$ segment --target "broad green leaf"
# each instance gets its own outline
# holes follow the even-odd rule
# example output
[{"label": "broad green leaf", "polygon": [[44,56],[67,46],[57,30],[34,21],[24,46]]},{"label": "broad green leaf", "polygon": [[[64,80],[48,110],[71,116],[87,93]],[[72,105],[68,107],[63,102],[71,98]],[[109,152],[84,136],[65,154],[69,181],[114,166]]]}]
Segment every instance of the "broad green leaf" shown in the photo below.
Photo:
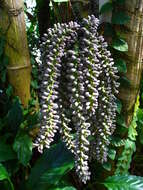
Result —
[{"label": "broad green leaf", "polygon": [[67,163],[65,162],[64,164],[59,167],[53,168],[46,171],[41,177],[41,182],[44,183],[53,184],[57,184],[59,181],[63,176],[64,175],[73,168],[73,162],[67,162]]},{"label": "broad green leaf", "polygon": [[31,86],[35,89],[38,89],[38,82],[36,80],[32,80],[31,82]]},{"label": "broad green leaf", "polygon": [[9,179],[9,176],[5,167],[0,163],[0,180]]},{"label": "broad green leaf", "polygon": [[119,72],[124,73],[128,72],[127,71],[126,62],[122,59],[117,59],[115,62],[115,66],[117,67]]},{"label": "broad green leaf", "polygon": [[114,160],[116,155],[116,150],[112,149],[109,149],[108,154],[109,158],[112,160]]},{"label": "broad green leaf", "polygon": [[8,161],[9,160],[16,159],[16,155],[11,146],[0,141],[0,162]]},{"label": "broad green leaf", "polygon": [[123,52],[129,51],[128,50],[128,45],[126,41],[120,38],[116,39],[114,39],[112,43],[112,47],[117,50]]},{"label": "broad green leaf", "polygon": [[32,146],[33,146],[31,138],[27,135],[25,134],[21,134],[17,136],[14,142],[13,147],[13,148],[17,154],[18,158],[21,164],[22,163],[25,167],[28,164],[31,158],[32,154]]},{"label": "broad green leaf", "polygon": [[0,181],[4,180],[8,180],[9,184],[10,184],[10,188],[13,190],[14,190],[14,187],[11,181],[8,173],[5,167],[1,164],[0,165]]},{"label": "broad green leaf", "polygon": [[107,178],[104,182],[105,188],[106,186],[108,190],[143,190],[143,177],[136,176],[130,175],[120,175],[122,176],[114,175],[116,176],[111,176]]},{"label": "broad green leaf", "polygon": [[[57,184],[57,183],[65,173],[66,171],[73,168],[74,167],[73,156],[66,148],[63,143],[58,143],[60,144],[53,145],[50,149],[46,150],[45,151],[37,161],[35,165],[32,169],[27,184],[28,190],[46,190],[48,185],[52,184],[51,183],[50,181],[46,180],[46,178],[44,179],[45,183],[42,183],[42,176],[44,175],[48,178],[50,179],[50,177],[48,174],[48,170],[53,177],[52,182],[53,185],[55,179],[55,184]],[[61,172],[60,170],[61,168]],[[56,172],[57,170],[57,174]],[[55,178],[54,177],[55,175]]]},{"label": "broad green leaf", "polygon": [[103,163],[103,168],[108,171],[111,171],[112,168],[111,163],[107,162],[105,163]]},{"label": "broad green leaf", "polygon": [[9,98],[12,94],[13,92],[13,89],[11,85],[8,85],[8,88],[6,89],[6,93]]},{"label": "broad green leaf", "polygon": [[112,11],[113,9],[113,7],[112,2],[108,2],[104,4],[103,5],[100,10],[100,14],[101,14]]},{"label": "broad green leaf", "polygon": [[134,152],[136,149],[135,142],[131,140],[128,139],[126,140],[125,149],[132,149]]},{"label": "broad green leaf", "polygon": [[129,16],[124,13],[126,12],[119,11],[117,12],[113,12],[112,17],[112,22],[113,24],[117,24],[121,25],[126,24],[129,22],[130,18]]}]

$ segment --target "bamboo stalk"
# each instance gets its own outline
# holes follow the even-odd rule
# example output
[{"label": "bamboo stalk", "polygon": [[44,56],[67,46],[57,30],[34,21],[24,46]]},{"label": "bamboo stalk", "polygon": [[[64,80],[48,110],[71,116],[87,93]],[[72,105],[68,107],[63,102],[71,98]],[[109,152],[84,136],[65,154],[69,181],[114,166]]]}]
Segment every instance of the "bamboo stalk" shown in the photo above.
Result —
[{"label": "bamboo stalk", "polygon": [[7,29],[6,38],[6,44],[5,49],[6,53],[9,58],[9,64],[7,68],[8,70],[8,77],[9,83],[13,86],[14,90],[14,94],[20,97],[23,106],[27,106],[30,98],[30,74],[31,70],[29,53],[28,49],[26,32],[25,25],[24,14],[23,5],[23,1],[21,0],[3,0],[0,7],[0,26],[5,32]]}]

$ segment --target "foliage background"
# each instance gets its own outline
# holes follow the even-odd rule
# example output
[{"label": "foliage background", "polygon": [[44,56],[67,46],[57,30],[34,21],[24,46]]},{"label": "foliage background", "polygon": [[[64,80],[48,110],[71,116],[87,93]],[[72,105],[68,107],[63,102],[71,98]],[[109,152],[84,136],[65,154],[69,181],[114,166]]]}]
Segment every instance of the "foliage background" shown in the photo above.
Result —
[{"label": "foliage background", "polygon": [[[13,88],[7,81],[7,67],[9,60],[4,49],[6,38],[4,33],[0,32],[0,118],[0,189],[9,190],[9,189],[26,190],[56,190],[95,189],[124,190],[139,190],[143,189],[143,172],[142,164],[143,158],[142,154],[143,144],[143,79],[141,82],[140,93],[137,98],[136,104],[134,110],[134,115],[130,126],[127,129],[124,119],[124,114],[122,111],[122,104],[120,100],[117,101],[118,108],[117,111],[117,129],[111,140],[111,144],[108,155],[109,159],[108,162],[102,165],[97,163],[89,163],[93,174],[91,180],[88,184],[84,185],[78,180],[74,170],[73,157],[67,150],[62,142],[60,141],[59,136],[56,137],[55,142],[49,150],[45,150],[43,155],[39,154],[37,150],[33,149],[32,142],[38,127],[38,101],[37,97],[38,83],[37,79],[38,73],[37,66],[40,61],[39,40],[40,37],[37,14],[39,2],[31,1],[33,3],[29,9],[30,1],[25,1],[25,9],[27,32],[32,69],[31,94],[32,98],[29,102],[28,108],[24,109],[21,105],[19,98],[13,95]],[[122,54],[128,50],[128,45],[118,30],[117,25],[121,27],[128,22],[130,18],[123,12],[122,14],[116,14],[115,10],[117,9],[120,3],[123,4],[124,0],[118,1],[114,0],[102,6],[100,10],[100,14],[103,14],[107,12],[112,12],[112,19],[111,23],[106,23],[100,32],[103,33],[106,39],[111,38],[112,40],[109,47],[115,59],[115,63],[118,68],[120,76],[120,81],[121,85],[129,86],[130,82],[124,75],[127,71],[125,60],[120,58]],[[67,7],[67,2],[60,3],[55,1],[54,7],[50,4],[50,18],[51,26],[57,21],[57,17],[61,22],[60,7],[62,3]]]}]

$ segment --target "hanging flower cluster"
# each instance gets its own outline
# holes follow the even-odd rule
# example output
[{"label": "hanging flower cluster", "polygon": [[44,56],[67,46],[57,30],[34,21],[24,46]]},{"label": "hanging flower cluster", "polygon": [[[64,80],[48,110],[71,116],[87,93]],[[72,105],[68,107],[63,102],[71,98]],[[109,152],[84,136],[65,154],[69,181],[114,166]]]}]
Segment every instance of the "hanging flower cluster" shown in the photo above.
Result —
[{"label": "hanging flower cluster", "polygon": [[114,66],[114,63],[110,53],[107,49],[107,43],[105,42],[103,37],[98,34],[97,29],[100,21],[92,15],[85,19],[83,19],[81,23],[71,22],[67,24],[55,24],[53,29],[48,29],[47,32],[42,39],[41,47],[42,57],[42,63],[39,67],[39,80],[40,85],[39,92],[41,119],[41,124],[40,131],[34,145],[37,146],[39,151],[42,152],[44,147],[49,148],[51,143],[54,139],[55,133],[59,131],[63,140],[71,151],[75,156],[75,165],[76,171],[82,182],[86,183],[86,181],[90,179],[90,173],[88,163],[90,157],[102,163],[107,161],[107,155],[109,143],[109,138],[115,130],[115,123],[116,111],[115,94],[118,93],[117,70]]}]

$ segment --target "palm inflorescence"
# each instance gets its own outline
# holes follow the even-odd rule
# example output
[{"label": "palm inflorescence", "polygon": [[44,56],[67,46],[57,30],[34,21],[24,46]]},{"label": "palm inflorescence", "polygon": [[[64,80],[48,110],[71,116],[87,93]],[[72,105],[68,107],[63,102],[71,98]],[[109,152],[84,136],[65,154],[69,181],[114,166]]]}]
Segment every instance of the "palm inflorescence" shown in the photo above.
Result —
[{"label": "palm inflorescence", "polygon": [[116,75],[117,71],[106,42],[105,42],[103,37],[98,34],[97,29],[100,21],[92,15],[85,19],[84,19],[79,23],[70,21],[68,24],[55,24],[53,28],[48,29],[46,34],[44,34],[41,44],[42,59],[42,63],[39,67],[39,88],[40,110],[41,116],[40,131],[35,141],[34,145],[37,146],[39,151],[42,152],[44,147],[49,148],[54,139],[56,132],[59,131],[63,140],[67,146],[75,156],[75,165],[76,171],[82,182],[86,183],[90,178],[89,164],[88,166],[89,159],[95,159],[101,163],[106,162],[107,161],[108,147],[110,143],[109,140],[115,129],[116,105],[116,99],[115,94],[118,93],[118,89],[119,83],[117,82],[118,76]]}]

